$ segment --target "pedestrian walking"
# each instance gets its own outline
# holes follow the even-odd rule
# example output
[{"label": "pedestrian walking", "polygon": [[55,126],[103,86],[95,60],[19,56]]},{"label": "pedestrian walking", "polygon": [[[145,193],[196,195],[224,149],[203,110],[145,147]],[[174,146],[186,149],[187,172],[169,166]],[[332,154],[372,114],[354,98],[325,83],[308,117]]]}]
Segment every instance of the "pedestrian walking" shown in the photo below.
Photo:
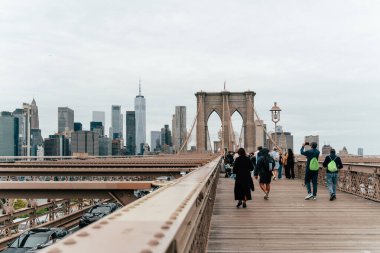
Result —
[{"label": "pedestrian walking", "polygon": [[285,167],[285,175],[287,179],[295,179],[295,174],[294,167],[295,163],[294,154],[291,148],[289,148],[286,153],[284,157],[283,158],[283,163]]},{"label": "pedestrian walking", "polygon": [[323,167],[326,168],[327,185],[330,195],[330,201],[332,201],[336,199],[336,187],[339,177],[339,170],[343,168],[343,165],[340,157],[336,155],[336,153],[335,149],[331,149],[330,151],[330,155],[326,156],[324,161],[323,163]]},{"label": "pedestrian walking", "polygon": [[278,152],[276,147],[274,147],[272,152],[270,152],[270,156],[272,157],[275,162],[275,166],[273,170],[273,180],[276,180],[278,176],[279,165],[280,167],[279,161],[280,157],[279,152]]},{"label": "pedestrian walking", "polygon": [[254,173],[255,179],[259,179],[259,183],[260,187],[265,194],[264,199],[267,200],[269,199],[270,187],[270,185],[272,177],[272,172],[275,166],[275,162],[271,156],[269,154],[269,150],[265,148],[264,147],[261,151],[261,155],[257,162],[257,164]]},{"label": "pedestrian walking", "polygon": [[242,147],[238,151],[239,156],[235,160],[233,168],[233,173],[236,174],[235,186],[234,187],[234,194],[235,200],[238,200],[237,207],[238,209],[242,204],[244,209],[247,207],[246,200],[252,200],[251,191],[254,191],[254,187],[253,182],[251,175],[251,171],[253,170],[253,165],[251,161],[247,156],[245,151]]},{"label": "pedestrian walking", "polygon": [[[307,160],[306,166],[305,181],[305,185],[307,189],[308,194],[305,198],[305,200],[307,200],[311,199],[316,200],[317,196],[318,174],[319,168],[319,164],[318,159],[320,152],[317,148],[317,143],[312,141],[311,145],[311,149],[304,151],[305,144],[306,145],[310,145],[307,142],[302,145],[300,152],[302,155],[306,156]],[[313,186],[313,191],[311,191],[311,186],[310,182],[312,182]]]}]

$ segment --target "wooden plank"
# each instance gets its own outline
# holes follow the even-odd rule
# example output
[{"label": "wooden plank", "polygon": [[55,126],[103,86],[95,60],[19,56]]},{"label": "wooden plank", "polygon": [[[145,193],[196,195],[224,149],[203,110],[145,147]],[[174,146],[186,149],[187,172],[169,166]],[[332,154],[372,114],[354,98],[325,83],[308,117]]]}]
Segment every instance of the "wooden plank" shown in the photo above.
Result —
[{"label": "wooden plank", "polygon": [[345,193],[338,192],[336,201],[329,201],[329,196],[326,187],[320,186],[318,190],[318,200],[303,200],[307,193],[300,180],[283,180],[271,182],[272,190],[268,201],[263,199],[263,193],[255,180],[256,190],[253,194],[253,201],[247,201],[248,208],[236,208],[236,202],[233,194],[234,180],[221,178],[218,185],[209,238],[207,252],[211,253],[244,252],[335,252],[349,253],[354,252],[367,253],[380,252],[380,203],[375,202]]}]

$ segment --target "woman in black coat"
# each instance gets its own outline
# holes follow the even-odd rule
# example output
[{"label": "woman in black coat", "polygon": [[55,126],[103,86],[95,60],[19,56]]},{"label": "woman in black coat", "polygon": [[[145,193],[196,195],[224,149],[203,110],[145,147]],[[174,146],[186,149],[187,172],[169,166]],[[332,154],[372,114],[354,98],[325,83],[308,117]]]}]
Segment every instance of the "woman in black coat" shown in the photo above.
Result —
[{"label": "woman in black coat", "polygon": [[239,200],[237,205],[238,209],[242,204],[245,209],[247,200],[252,200],[251,191],[255,190],[254,189],[253,182],[251,175],[251,171],[253,171],[253,165],[250,159],[246,156],[246,152],[242,147],[238,151],[239,157],[236,158],[233,169],[233,173],[236,174],[236,178],[234,190],[235,200]]}]

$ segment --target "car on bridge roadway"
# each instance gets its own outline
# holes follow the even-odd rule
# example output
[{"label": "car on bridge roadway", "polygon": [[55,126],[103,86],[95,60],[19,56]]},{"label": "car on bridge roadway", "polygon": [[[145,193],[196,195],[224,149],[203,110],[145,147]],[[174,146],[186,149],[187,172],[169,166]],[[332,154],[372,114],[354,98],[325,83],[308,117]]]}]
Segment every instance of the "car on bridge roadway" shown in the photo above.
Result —
[{"label": "car on bridge roadway", "polygon": [[115,211],[119,208],[121,207],[121,205],[117,203],[99,203],[101,204],[97,204],[90,209],[90,210],[81,216],[79,223],[79,228],[82,228],[102,218]]},{"label": "car on bridge roadway", "polygon": [[9,244],[7,249],[1,252],[4,253],[28,253],[37,252],[44,248],[49,246],[60,240],[69,234],[67,230],[60,228],[34,228],[23,233],[15,240]]}]

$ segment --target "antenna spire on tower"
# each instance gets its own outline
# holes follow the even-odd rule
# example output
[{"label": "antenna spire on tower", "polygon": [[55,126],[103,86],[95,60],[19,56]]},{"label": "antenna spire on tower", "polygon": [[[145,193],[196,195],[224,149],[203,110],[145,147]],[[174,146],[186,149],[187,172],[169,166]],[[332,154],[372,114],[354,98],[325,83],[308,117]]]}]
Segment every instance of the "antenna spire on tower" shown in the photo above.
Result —
[{"label": "antenna spire on tower", "polygon": [[224,92],[226,89],[226,81],[224,81]]},{"label": "antenna spire on tower", "polygon": [[139,80],[139,96],[141,96],[141,77]]}]

